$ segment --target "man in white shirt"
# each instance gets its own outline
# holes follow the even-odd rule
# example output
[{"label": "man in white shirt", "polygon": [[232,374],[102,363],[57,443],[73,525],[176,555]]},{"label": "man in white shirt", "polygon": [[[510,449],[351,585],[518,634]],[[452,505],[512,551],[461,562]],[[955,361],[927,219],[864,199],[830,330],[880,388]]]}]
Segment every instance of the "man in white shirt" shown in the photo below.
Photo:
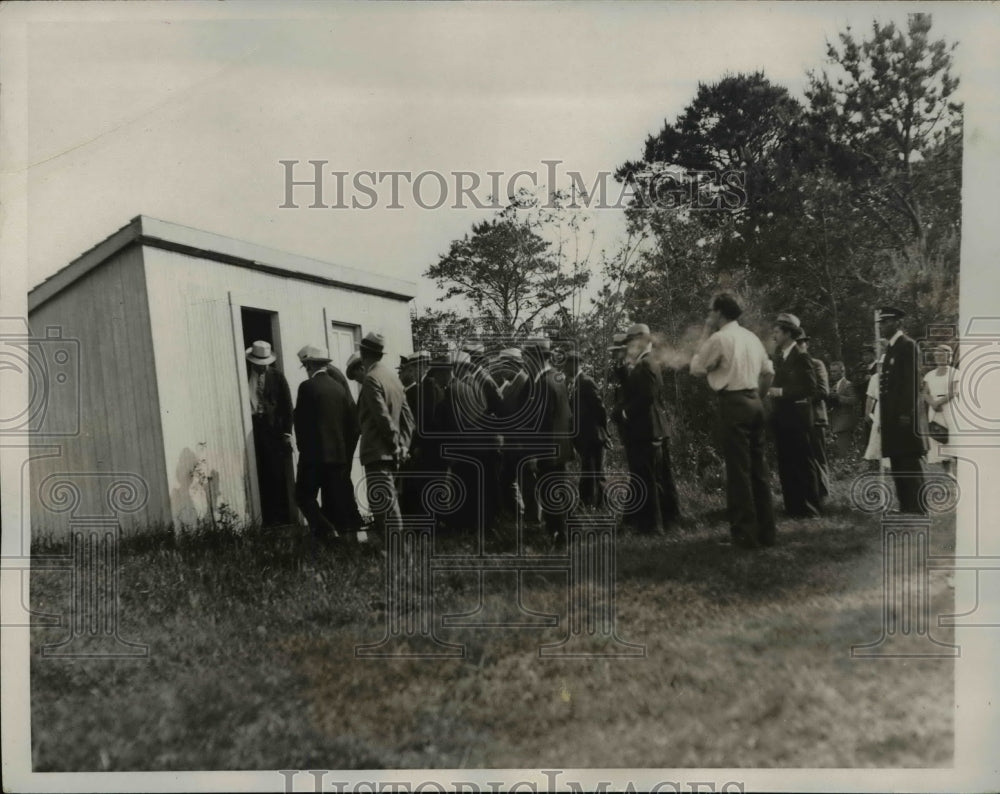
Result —
[{"label": "man in white shirt", "polygon": [[774,367],[758,337],[737,322],[743,311],[737,299],[730,293],[720,293],[712,299],[700,346],[690,365],[691,374],[705,376],[718,399],[717,439],[726,464],[727,494],[727,511],[733,543],[743,548],[774,545],[775,523],[768,471],[764,455],[765,421],[762,398],[767,391],[774,374]]}]

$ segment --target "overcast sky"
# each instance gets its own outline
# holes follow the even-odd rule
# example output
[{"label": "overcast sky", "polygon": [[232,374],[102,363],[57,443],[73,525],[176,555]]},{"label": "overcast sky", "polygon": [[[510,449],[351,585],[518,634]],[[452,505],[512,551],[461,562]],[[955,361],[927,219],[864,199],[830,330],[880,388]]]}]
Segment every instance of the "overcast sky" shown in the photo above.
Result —
[{"label": "overcast sky", "polygon": [[[311,190],[297,188],[298,209],[284,209],[283,159],[301,160],[297,177],[311,176],[310,159],[329,160],[326,170],[478,172],[544,171],[543,160],[556,158],[588,179],[641,155],[644,139],[691,101],[700,81],[713,82],[728,72],[758,70],[801,97],[807,69],[822,67],[826,42],[849,24],[864,35],[875,17],[902,22],[916,4],[531,4],[173,4],[139,3],[95,9],[90,3],[49,6],[27,30],[29,122],[28,285],[34,285],[140,213],[288,251],[420,282],[420,273],[489,210],[421,209],[402,182],[402,209],[388,209],[390,186],[381,184],[377,209],[309,209]],[[993,49],[978,42],[961,5],[934,17],[935,33],[960,41],[957,72],[962,76]],[[598,245],[613,246],[623,226],[620,210],[597,213]],[[437,294],[432,284],[418,285],[418,305],[429,305]],[[422,186],[426,203],[435,200],[438,188],[431,181]],[[331,176],[324,186],[328,204],[335,184]]]}]

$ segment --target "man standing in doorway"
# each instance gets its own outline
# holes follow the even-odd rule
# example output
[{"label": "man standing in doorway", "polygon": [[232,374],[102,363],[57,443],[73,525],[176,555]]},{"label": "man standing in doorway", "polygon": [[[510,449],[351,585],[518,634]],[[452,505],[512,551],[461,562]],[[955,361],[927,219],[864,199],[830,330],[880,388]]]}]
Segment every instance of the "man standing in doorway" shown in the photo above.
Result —
[{"label": "man standing in doorway", "polygon": [[721,293],[713,297],[698,351],[691,361],[690,370],[693,375],[705,376],[717,399],[717,440],[726,464],[727,510],[733,544],[743,548],[774,545],[775,540],[775,522],[767,467],[764,453],[765,417],[762,400],[774,377],[774,367],[758,336],[738,324],[743,309],[734,295]]},{"label": "man standing in doorway", "polygon": [[402,521],[395,482],[395,475],[399,466],[406,458],[414,425],[413,417],[405,398],[404,387],[398,376],[382,362],[384,351],[384,339],[379,333],[368,333],[361,342],[359,350],[364,377],[358,403],[361,434],[360,460],[365,470],[369,506],[373,514],[373,530],[384,536],[388,524],[397,529]]},{"label": "man standing in doorway", "polygon": [[291,497],[292,404],[289,386],[284,376],[273,364],[277,360],[268,341],[257,340],[246,351],[246,358],[250,366],[248,380],[261,510],[262,525],[286,523],[290,520]]},{"label": "man standing in doorway", "polygon": [[880,334],[888,343],[879,384],[879,402],[882,455],[889,458],[901,513],[926,514],[926,509],[921,503],[920,493],[924,476],[922,459],[926,451],[925,440],[919,431],[920,385],[918,374],[916,342],[902,332],[901,321],[906,313],[894,307],[881,307],[878,316]]}]

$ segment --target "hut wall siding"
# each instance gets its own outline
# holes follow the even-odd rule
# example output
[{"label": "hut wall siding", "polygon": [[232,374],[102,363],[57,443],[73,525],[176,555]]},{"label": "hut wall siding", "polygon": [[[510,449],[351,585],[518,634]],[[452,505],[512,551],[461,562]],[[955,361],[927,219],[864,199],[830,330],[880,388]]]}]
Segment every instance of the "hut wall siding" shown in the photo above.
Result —
[{"label": "hut wall siding", "polygon": [[[149,501],[138,512],[121,514],[122,527],[130,530],[169,520],[170,512],[164,489],[166,478],[163,459],[149,311],[141,249],[135,245],[121,251],[74,283],[71,289],[52,298],[29,314],[29,322],[34,336],[45,336],[47,326],[60,327],[64,339],[79,340],[79,406],[73,389],[50,388],[44,427],[64,428],[75,421],[73,415],[79,410],[79,435],[68,437],[32,437],[34,449],[57,445],[59,454],[33,460],[30,468],[32,529],[62,537],[68,532],[72,517],[107,515],[106,492],[116,474],[139,476],[145,483]],[[40,500],[38,491],[47,476],[66,473],[79,490],[81,500],[74,510],[59,513],[46,507]]]}]

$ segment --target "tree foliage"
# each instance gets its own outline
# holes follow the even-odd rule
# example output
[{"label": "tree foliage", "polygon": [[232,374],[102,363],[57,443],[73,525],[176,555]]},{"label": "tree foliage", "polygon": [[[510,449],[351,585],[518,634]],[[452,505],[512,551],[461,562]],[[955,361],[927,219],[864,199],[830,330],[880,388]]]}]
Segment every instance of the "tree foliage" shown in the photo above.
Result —
[{"label": "tree foliage", "polygon": [[434,279],[444,291],[444,299],[462,298],[471,306],[484,333],[513,339],[527,334],[558,307],[571,299],[589,280],[589,270],[578,266],[567,268],[567,261],[572,259],[559,242],[555,245],[539,233],[543,220],[524,211],[535,207],[530,196],[517,197],[494,218],[473,225],[471,232],[452,242],[448,252],[425,272],[425,276]]}]

